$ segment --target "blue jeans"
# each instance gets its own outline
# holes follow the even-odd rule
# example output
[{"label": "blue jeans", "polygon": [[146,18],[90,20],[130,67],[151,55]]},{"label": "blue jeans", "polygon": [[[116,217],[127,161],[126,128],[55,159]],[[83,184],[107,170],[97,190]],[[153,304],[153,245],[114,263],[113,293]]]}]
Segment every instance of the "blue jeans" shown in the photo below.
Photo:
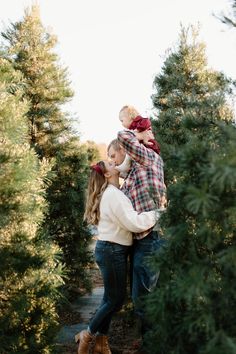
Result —
[{"label": "blue jeans", "polygon": [[127,258],[130,246],[124,246],[119,244],[98,240],[95,249],[95,259],[100,269],[104,284],[104,293],[102,302],[100,306],[97,310],[94,316],[90,321],[89,325],[89,329],[92,334],[100,333],[107,335],[113,314],[119,310],[122,306],[126,297],[127,279]]},{"label": "blue jeans", "polygon": [[153,290],[154,290],[157,285],[159,274],[159,270],[155,271],[151,270],[148,264],[148,257],[152,256],[161,249],[165,241],[159,237],[156,231],[151,231],[147,236],[142,239],[138,240],[135,239],[132,247],[131,254],[131,286],[132,298],[136,314],[140,317],[141,323],[141,331],[143,336],[149,328],[148,326],[148,322],[145,318],[145,314],[143,309],[142,298]]}]

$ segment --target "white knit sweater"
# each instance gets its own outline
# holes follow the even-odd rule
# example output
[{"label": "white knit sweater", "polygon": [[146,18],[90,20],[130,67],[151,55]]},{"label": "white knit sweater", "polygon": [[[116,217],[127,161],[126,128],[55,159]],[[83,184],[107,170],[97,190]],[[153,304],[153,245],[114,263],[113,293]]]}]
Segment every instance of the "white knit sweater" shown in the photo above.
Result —
[{"label": "white knit sweater", "polygon": [[134,210],[130,200],[119,189],[114,186],[110,184],[103,193],[100,204],[100,220],[98,224],[98,239],[101,240],[113,242],[123,245],[132,245],[132,232],[138,233],[146,230],[152,227],[156,222],[156,217],[157,215],[155,211],[144,212],[139,214]]}]

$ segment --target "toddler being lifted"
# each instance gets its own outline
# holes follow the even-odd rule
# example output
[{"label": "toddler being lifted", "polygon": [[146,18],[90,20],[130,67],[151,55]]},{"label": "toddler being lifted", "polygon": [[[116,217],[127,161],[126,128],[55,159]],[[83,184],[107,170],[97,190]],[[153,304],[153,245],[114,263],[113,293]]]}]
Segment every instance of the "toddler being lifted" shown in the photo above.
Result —
[{"label": "toddler being lifted", "polygon": [[153,132],[152,131],[151,122],[149,118],[143,118],[133,106],[125,105],[127,106],[123,106],[119,113],[119,118],[123,126],[127,129],[134,130],[137,138],[142,143],[147,147],[153,149],[156,153],[160,154],[160,147],[158,143],[154,138]]}]

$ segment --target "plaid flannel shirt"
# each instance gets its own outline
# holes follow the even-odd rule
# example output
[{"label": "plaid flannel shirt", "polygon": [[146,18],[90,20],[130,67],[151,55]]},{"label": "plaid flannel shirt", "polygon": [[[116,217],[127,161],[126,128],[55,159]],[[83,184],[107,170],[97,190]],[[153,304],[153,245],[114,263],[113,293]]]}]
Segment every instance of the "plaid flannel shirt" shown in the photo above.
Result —
[{"label": "plaid flannel shirt", "polygon": [[[162,158],[155,152],[151,149],[146,147],[138,141],[133,131],[127,130],[118,132],[118,140],[120,144],[125,150],[132,160],[131,169],[124,181],[121,189],[125,194],[130,199],[135,210],[139,213],[156,209],[160,207],[159,203],[160,199],[165,193],[163,162]],[[150,229],[138,234],[134,234],[134,238],[140,239],[146,236],[152,229]]]}]

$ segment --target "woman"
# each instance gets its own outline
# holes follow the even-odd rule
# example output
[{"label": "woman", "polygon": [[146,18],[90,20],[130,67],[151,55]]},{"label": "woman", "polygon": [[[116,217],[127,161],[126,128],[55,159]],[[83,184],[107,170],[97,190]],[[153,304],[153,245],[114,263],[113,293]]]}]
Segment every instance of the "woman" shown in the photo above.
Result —
[{"label": "woman", "polygon": [[95,338],[94,354],[111,354],[107,335],[113,314],[120,309],[124,301],[126,294],[127,258],[130,244],[132,244],[132,232],[141,232],[148,229],[154,225],[156,221],[156,215],[155,211],[144,212],[139,214],[134,210],[130,201],[119,189],[119,172],[115,167],[114,163],[110,163],[106,161],[101,161],[91,167],[91,172],[88,185],[88,193],[84,218],[88,224],[97,225],[98,231],[98,238],[95,249],[95,259],[100,269],[104,284],[104,293],[102,302],[88,326],[87,330],[84,330],[75,336],[75,340],[79,345],[78,350],[78,354],[88,354],[91,342]]}]

